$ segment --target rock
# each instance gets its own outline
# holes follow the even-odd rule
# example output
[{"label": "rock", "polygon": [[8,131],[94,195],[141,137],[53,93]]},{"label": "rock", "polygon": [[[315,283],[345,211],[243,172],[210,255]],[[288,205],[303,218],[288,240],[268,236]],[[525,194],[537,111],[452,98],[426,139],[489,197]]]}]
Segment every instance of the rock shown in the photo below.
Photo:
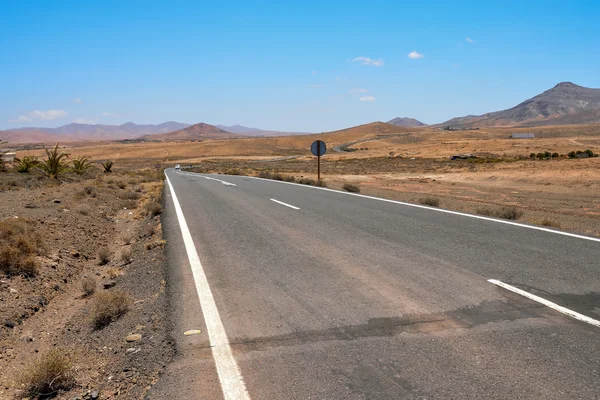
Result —
[{"label": "rock", "polygon": [[80,253],[76,251],[71,251],[71,256],[75,258],[79,258],[80,257]]},{"label": "rock", "polygon": [[16,289],[12,288],[11,289],[10,287],[9,292],[13,294],[17,294],[18,292]]},{"label": "rock", "polygon": [[15,327],[15,323],[11,321],[6,321],[4,325],[5,327],[10,328],[11,328],[11,329]]},{"label": "rock", "polygon": [[61,203],[61,200],[57,199],[54,199],[53,202],[59,204]]},{"label": "rock", "polygon": [[131,334],[127,336],[126,336],[125,340],[127,341],[125,342],[136,342],[141,340],[142,336],[141,334]]},{"label": "rock", "polygon": [[104,290],[105,289],[109,289],[115,286],[116,285],[116,281],[111,280],[103,283]]},{"label": "rock", "polygon": [[99,394],[98,390],[93,390],[91,393],[91,399],[98,399],[99,395]]},{"label": "rock", "polygon": [[31,336],[27,335],[22,335],[20,339],[21,341],[26,342],[33,342],[34,340]]},{"label": "rock", "polygon": [[136,348],[128,348],[126,351],[126,353],[134,353],[136,350]]}]

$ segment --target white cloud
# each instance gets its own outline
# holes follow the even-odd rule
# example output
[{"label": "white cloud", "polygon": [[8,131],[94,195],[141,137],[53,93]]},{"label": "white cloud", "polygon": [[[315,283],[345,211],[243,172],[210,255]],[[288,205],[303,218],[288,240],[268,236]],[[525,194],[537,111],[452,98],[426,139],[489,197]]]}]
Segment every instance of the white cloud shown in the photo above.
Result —
[{"label": "white cloud", "polygon": [[80,119],[75,119],[71,122],[78,124],[94,124],[97,123],[93,120],[90,120],[82,118],[78,118]]},{"label": "white cloud", "polygon": [[79,98],[76,98],[74,101],[74,103],[80,104],[84,102]]},{"label": "white cloud", "polygon": [[354,62],[358,62],[364,65],[381,66],[385,63],[382,59],[373,59],[366,57],[364,57],[360,56],[362,57],[357,57],[350,61]]},{"label": "white cloud", "polygon": [[349,90],[350,93],[367,93],[368,91],[367,89],[361,88],[354,88]]},{"label": "white cloud", "polygon": [[419,59],[424,57],[424,55],[419,53],[416,51],[412,51],[412,52],[408,54],[408,57],[412,59]]},{"label": "white cloud", "polygon": [[325,86],[322,84],[311,84],[310,87],[313,88],[322,88]]},{"label": "white cloud", "polygon": [[117,114],[110,112],[103,112],[100,114],[104,117],[112,117],[117,116]]},{"label": "white cloud", "polygon": [[466,38],[465,40],[469,43],[476,43],[475,40],[471,39],[470,37],[466,37]]},{"label": "white cloud", "polygon": [[66,117],[69,114],[64,110],[47,110],[45,111],[35,110],[29,112],[25,115],[18,116],[18,121],[46,120],[52,120]]},{"label": "white cloud", "polygon": [[363,102],[371,102],[375,101],[375,97],[371,96],[362,96],[364,97],[360,97],[360,101]]}]

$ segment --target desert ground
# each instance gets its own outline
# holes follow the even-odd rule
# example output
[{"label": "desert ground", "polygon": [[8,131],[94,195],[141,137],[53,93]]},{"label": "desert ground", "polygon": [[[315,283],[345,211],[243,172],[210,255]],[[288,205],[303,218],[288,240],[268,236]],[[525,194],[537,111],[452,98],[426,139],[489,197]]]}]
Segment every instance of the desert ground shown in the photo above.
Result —
[{"label": "desert ground", "polygon": [[[316,160],[308,150],[311,142],[319,138],[327,143],[328,151],[322,159],[322,177],[329,187],[340,189],[347,183],[358,185],[360,193],[413,202],[425,202],[432,197],[436,199],[440,207],[474,213],[494,213],[496,208],[511,207],[518,209],[521,221],[592,235],[600,235],[600,158],[570,159],[562,156],[572,151],[590,150],[600,153],[600,125],[550,126],[530,128],[483,128],[479,130],[447,131],[434,128],[402,128],[383,123],[373,123],[361,126],[323,134],[269,138],[251,138],[189,142],[105,143],[66,145],[72,156],[85,155],[95,160],[113,160],[119,165],[129,168],[152,168],[158,163],[163,167],[178,165],[194,165],[198,171],[217,173],[238,173],[256,175],[262,172],[278,173],[300,177],[316,178]],[[529,155],[547,152],[562,155],[549,159],[531,159]],[[509,139],[512,133],[535,133],[534,139]],[[450,160],[451,155],[475,155],[477,160]],[[32,154],[44,154],[39,149]]]},{"label": "desert ground", "polygon": [[[61,150],[69,154],[66,163],[84,155],[94,162],[82,176],[67,171],[58,178],[49,178],[36,169],[21,174],[10,163],[0,175],[0,233],[5,243],[13,236],[24,258],[13,264],[6,261],[11,252],[5,249],[0,287],[0,382],[0,398],[23,398],[36,392],[31,386],[39,361],[58,351],[67,357],[58,361],[74,366],[75,376],[61,389],[59,398],[91,398],[98,392],[105,398],[142,398],[172,358],[174,350],[168,334],[166,273],[160,222],[161,170],[178,164],[203,173],[240,174],[309,183],[316,178],[316,158],[309,154],[309,144],[317,138],[326,141],[329,150],[321,160],[322,179],[329,188],[502,218],[600,237],[600,157],[568,159],[568,152],[589,150],[600,153],[600,126],[552,127],[522,129],[492,128],[470,131],[448,131],[432,128],[401,128],[379,123],[324,134],[269,138],[253,138],[183,142],[141,142],[63,143]],[[99,304],[118,293],[122,303],[103,323],[96,323]],[[17,158],[33,155],[45,159],[45,151],[38,150],[17,150]],[[510,133],[533,132],[535,139],[509,139]],[[112,173],[103,173],[99,163],[110,159],[115,165]],[[530,153],[559,153],[549,159],[530,158]],[[452,155],[473,155],[477,158],[450,160]]]}]

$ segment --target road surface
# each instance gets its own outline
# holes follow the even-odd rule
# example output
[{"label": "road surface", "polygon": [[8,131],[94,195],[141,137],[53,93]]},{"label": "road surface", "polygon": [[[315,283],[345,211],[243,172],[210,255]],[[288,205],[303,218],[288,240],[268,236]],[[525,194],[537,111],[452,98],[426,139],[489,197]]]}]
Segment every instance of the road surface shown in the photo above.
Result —
[{"label": "road surface", "polygon": [[[151,393],[151,398],[210,399],[502,399],[512,398],[589,399],[600,398],[600,327],[591,324],[600,319],[600,241],[538,229],[316,188],[240,176],[202,175],[168,169],[164,222],[171,276],[169,286],[173,311],[173,332],[180,354]],[[495,279],[578,313],[593,322],[581,321],[487,281]],[[202,333],[186,336],[183,332],[196,328]]]}]

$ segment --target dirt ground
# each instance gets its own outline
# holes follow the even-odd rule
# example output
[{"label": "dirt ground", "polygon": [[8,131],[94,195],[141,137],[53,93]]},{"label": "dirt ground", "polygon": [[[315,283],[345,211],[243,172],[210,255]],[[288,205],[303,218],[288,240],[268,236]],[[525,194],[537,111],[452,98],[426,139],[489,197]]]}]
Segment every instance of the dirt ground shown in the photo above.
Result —
[{"label": "dirt ground", "polygon": [[[172,341],[168,335],[168,329],[165,264],[159,210],[149,207],[160,201],[162,184],[153,171],[116,171],[111,174],[93,173],[86,177],[66,176],[58,181],[36,174],[0,173],[0,222],[11,219],[32,221],[47,250],[36,258],[40,264],[39,272],[34,277],[0,274],[0,399],[21,399],[25,397],[20,379],[36,361],[53,349],[58,349],[72,359],[75,382],[71,389],[57,393],[59,399],[111,398],[142,399],[173,355]],[[130,300],[129,311],[102,329],[95,328],[91,320],[90,307],[100,292],[124,291]],[[91,278],[96,282],[96,294],[84,296],[81,282]],[[100,266],[99,249],[106,249],[109,261]],[[129,343],[124,338],[131,334],[141,334],[140,339]]]}]

